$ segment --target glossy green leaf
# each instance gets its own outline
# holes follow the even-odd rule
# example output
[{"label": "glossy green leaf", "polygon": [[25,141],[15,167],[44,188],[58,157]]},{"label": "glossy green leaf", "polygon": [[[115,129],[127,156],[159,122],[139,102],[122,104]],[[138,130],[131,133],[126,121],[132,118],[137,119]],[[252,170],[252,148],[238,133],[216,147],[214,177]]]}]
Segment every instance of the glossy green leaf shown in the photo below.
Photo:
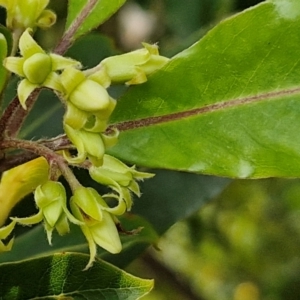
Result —
[{"label": "glossy green leaf", "polygon": [[142,195],[141,199],[136,200],[133,209],[133,211],[145,217],[154,227],[159,234],[162,234],[174,224],[179,221],[188,217],[196,212],[203,206],[214,199],[232,180],[210,176],[205,176],[183,172],[178,172],[166,170],[154,170],[155,177],[145,181],[141,185]]},{"label": "glossy green leaf", "polygon": [[68,15],[66,25],[66,31],[70,29],[78,21],[78,17],[83,11],[87,10],[87,16],[83,22],[80,26],[76,31],[73,37],[74,39],[79,37],[79,36],[84,34],[95,28],[107,20],[111,16],[124,4],[126,0],[70,0],[68,6]]},{"label": "glossy green leaf", "polygon": [[147,83],[131,88],[119,102],[112,121],[121,131],[119,143],[112,149],[111,153],[126,161],[149,167],[165,168],[199,173],[241,178],[282,177],[291,177],[300,176],[300,60],[299,56],[300,34],[300,2],[296,0],[275,0],[262,3],[222,22],[197,43],[173,58],[168,65],[149,78]]},{"label": "glossy green leaf", "polygon": [[122,299],[126,300],[130,299],[134,300],[138,299],[148,293],[153,288],[153,281],[137,278],[102,261],[97,260],[89,270],[83,271],[89,259],[88,255],[69,253],[61,253],[50,256],[13,263],[4,264],[0,265],[0,299],[12,299],[16,300],[33,299],[72,299],[105,300]]}]

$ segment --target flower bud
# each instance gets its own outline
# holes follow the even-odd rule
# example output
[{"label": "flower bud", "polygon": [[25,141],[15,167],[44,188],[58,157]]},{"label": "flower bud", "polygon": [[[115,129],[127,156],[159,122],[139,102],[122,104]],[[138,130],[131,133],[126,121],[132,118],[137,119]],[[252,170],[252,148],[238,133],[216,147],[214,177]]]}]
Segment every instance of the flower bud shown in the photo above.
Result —
[{"label": "flower bud", "polygon": [[63,206],[66,201],[66,193],[64,188],[62,184],[58,182],[48,181],[44,184],[39,186],[35,191],[34,197],[36,204],[39,209],[43,211],[44,221],[50,225],[50,227],[54,227],[63,212]]},{"label": "flower bud", "polygon": [[[49,55],[42,53],[36,53],[24,61],[23,68],[23,72],[26,78],[32,83],[40,84],[44,82],[47,77],[52,70],[52,68],[51,59]],[[42,68],[40,67],[43,66]]]},{"label": "flower bud", "polygon": [[147,81],[147,76],[153,72],[163,67],[169,60],[168,58],[159,55],[158,49],[157,45],[152,45],[143,43],[144,48],[120,55],[109,57],[103,60],[96,69],[100,69],[103,68],[107,75],[111,80],[113,82],[125,82],[128,84],[139,84]]},{"label": "flower bud", "polygon": [[107,109],[110,104],[110,98],[105,88],[98,83],[89,79],[86,79],[76,87],[69,97],[68,100],[72,102],[76,106],[80,109],[91,112],[95,112]]},{"label": "flower bud", "polygon": [[72,198],[73,202],[79,207],[86,217],[87,216],[88,216],[90,220],[101,221],[103,217],[102,214],[102,206],[103,205],[99,204],[104,202],[99,194],[94,189],[90,188],[84,188],[84,187],[76,189]]},{"label": "flower bud", "polygon": [[109,95],[105,87],[96,80],[95,80],[90,76],[86,77],[84,72],[77,70],[73,68],[66,68],[61,75],[61,81],[65,91],[65,96],[66,100],[71,102],[75,106],[79,109],[86,112],[98,113],[102,113],[108,117],[114,108],[115,104],[113,99]]}]

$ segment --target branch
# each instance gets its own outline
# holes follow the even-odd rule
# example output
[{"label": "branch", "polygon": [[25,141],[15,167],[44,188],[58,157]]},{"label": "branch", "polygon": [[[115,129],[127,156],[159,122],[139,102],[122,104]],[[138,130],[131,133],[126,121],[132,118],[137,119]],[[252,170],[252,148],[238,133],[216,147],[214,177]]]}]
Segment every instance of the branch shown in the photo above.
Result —
[{"label": "branch", "polygon": [[3,140],[6,136],[12,137],[16,137],[19,132],[26,118],[33,107],[39,94],[41,89],[37,89],[31,93],[26,102],[27,109],[25,111],[22,107],[17,96],[11,101],[5,110],[0,120],[0,140]]},{"label": "branch", "polygon": [[[27,151],[16,154],[10,155],[9,155],[1,159],[0,160],[0,174],[12,168],[25,163],[38,157],[39,157],[39,155],[35,153]],[[36,143],[44,146],[53,151],[56,151],[70,149],[74,149],[74,147],[67,138],[66,135],[61,135],[57,137],[49,140],[44,140],[36,141]]]},{"label": "branch", "polygon": [[82,24],[93,9],[96,5],[97,4],[97,0],[90,0],[87,4],[77,16],[66,32],[64,34],[58,45],[56,47],[53,52],[57,54],[63,55],[69,48],[72,44],[74,35],[78,29]]}]

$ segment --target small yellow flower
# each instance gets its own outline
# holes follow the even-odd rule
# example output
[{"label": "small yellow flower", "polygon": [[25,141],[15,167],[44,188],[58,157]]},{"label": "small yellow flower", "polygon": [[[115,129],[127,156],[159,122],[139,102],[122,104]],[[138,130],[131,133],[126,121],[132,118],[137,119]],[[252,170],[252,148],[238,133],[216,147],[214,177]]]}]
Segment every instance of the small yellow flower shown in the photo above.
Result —
[{"label": "small yellow flower", "polygon": [[91,166],[89,170],[90,175],[92,179],[101,184],[109,186],[111,188],[119,194],[119,203],[116,207],[107,209],[112,213],[116,214],[120,214],[124,213],[123,208],[125,202],[127,210],[130,210],[132,205],[132,199],[130,191],[139,197],[141,195],[139,187],[137,181],[153,177],[154,174],[143,172],[136,171],[134,165],[133,167],[129,167],[116,158],[109,155],[105,154],[103,158],[103,164],[99,167],[95,166]]},{"label": "small yellow flower", "polygon": [[77,130],[66,124],[64,124],[64,130],[69,139],[76,148],[78,153],[77,156],[71,156],[68,151],[62,151],[65,158],[69,163],[78,164],[84,162],[88,158],[94,165],[98,166],[102,165],[103,158],[106,148],[113,145],[117,142],[118,134],[117,130],[112,136],[107,136],[101,133],[94,132],[90,132],[83,129]]},{"label": "small yellow flower", "polygon": [[19,29],[24,30],[27,28],[34,28],[36,27],[47,28],[51,26],[55,23],[56,19],[55,13],[50,10],[45,9],[49,2],[49,0],[0,0],[0,6],[6,7],[7,13],[7,18],[6,23],[7,27],[14,30]]},{"label": "small yellow flower", "polygon": [[148,75],[161,68],[169,61],[169,58],[159,55],[158,46],[145,43],[143,43],[144,48],[120,55],[114,56],[109,57],[103,60],[99,65],[94,68],[103,77],[107,76],[112,82],[126,82],[127,85],[139,84],[143,83],[147,81],[147,75]]},{"label": "small yellow flower", "polygon": [[20,53],[23,57],[7,57],[4,61],[4,66],[10,71],[24,78],[18,85],[18,95],[20,102],[24,109],[26,109],[26,100],[33,90],[40,87],[46,87],[62,92],[63,90],[59,76],[55,71],[63,69],[70,66],[80,67],[80,63],[72,59],[62,57],[62,56],[54,54],[48,54],[35,42],[30,33],[32,29],[27,29],[22,35],[19,42]]},{"label": "small yellow flower", "polygon": [[42,221],[44,222],[44,226],[46,231],[49,244],[51,244],[52,233],[55,228],[61,236],[69,232],[69,227],[68,220],[73,223],[78,225],[83,224],[79,221],[68,211],[67,206],[66,194],[65,189],[61,183],[52,181],[48,181],[43,184],[37,187],[34,194],[35,201],[38,208],[39,212],[33,216],[21,218],[15,217],[11,219],[23,225],[31,225],[36,224]]},{"label": "small yellow flower", "polygon": [[88,242],[90,253],[90,259],[85,269],[88,269],[92,264],[95,259],[97,249],[97,245],[114,254],[118,253],[122,250],[122,246],[113,216],[104,209],[108,207],[106,203],[95,189],[82,187],[77,189],[71,199],[70,203],[72,212],[76,218],[85,223],[80,227]]}]

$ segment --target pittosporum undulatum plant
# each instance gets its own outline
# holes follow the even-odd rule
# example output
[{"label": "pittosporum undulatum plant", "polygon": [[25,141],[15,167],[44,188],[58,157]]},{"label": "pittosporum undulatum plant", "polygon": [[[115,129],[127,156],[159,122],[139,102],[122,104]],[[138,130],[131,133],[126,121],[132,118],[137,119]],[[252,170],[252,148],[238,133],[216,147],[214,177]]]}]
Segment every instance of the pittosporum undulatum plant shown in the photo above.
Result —
[{"label": "pittosporum undulatum plant", "polygon": [[[157,45],[143,44],[144,48],[125,54],[106,58],[92,69],[83,70],[81,63],[73,59],[64,57],[58,53],[45,51],[34,39],[33,34],[37,27],[48,28],[56,21],[56,14],[46,8],[49,0],[22,0],[6,1],[2,0],[0,5],[7,9],[7,27],[12,32],[13,44],[11,53],[2,62],[8,74],[16,74],[20,79],[17,89],[17,96],[3,112],[0,122],[0,159],[8,156],[13,157],[9,150],[14,149],[21,149],[32,153],[32,157],[21,163],[17,162],[4,170],[0,185],[0,248],[0,252],[9,251],[13,245],[12,231],[17,224],[28,225],[43,223],[49,244],[51,244],[53,231],[57,231],[62,236],[70,231],[69,223],[79,226],[87,241],[90,252],[90,259],[86,268],[90,267],[95,259],[97,245],[112,253],[120,252],[122,247],[118,231],[118,217],[132,208],[132,193],[140,197],[139,181],[153,176],[153,174],[138,171],[133,167],[129,167],[116,158],[106,154],[106,150],[117,143],[119,131],[112,127],[108,132],[109,119],[117,104],[116,100],[109,94],[108,87],[113,83],[140,84],[146,81],[148,75],[166,64],[168,59],[159,55]],[[65,109],[63,120],[64,135],[47,140],[31,141],[17,139],[16,136],[27,114],[35,103],[38,93],[41,88],[49,88],[57,95]],[[10,222],[6,222],[11,210],[23,197],[33,192],[37,211],[35,215],[25,217],[11,216]],[[69,166],[88,169],[92,179],[110,190],[105,194],[99,194],[94,188],[82,186]],[[65,188],[58,180],[63,175],[72,192],[72,196],[68,199]],[[111,207],[107,202],[111,198],[118,203]]]}]

